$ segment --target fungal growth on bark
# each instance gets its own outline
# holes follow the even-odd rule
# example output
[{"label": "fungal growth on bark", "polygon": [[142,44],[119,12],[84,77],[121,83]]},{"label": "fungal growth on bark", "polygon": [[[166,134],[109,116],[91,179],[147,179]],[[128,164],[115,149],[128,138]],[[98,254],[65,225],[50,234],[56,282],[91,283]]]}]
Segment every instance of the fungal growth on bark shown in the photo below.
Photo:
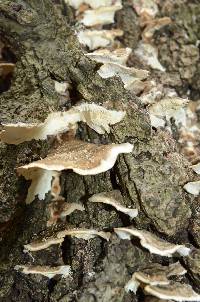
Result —
[{"label": "fungal growth on bark", "polygon": [[76,128],[78,122],[84,122],[93,129],[100,134],[110,131],[109,125],[113,125],[121,121],[125,117],[125,112],[112,110],[108,110],[102,107],[95,104],[90,104],[84,103],[70,109],[69,111],[63,112],[57,112],[51,113],[43,123],[37,124],[27,124],[23,123],[9,124],[3,124],[3,129],[0,133],[0,140],[8,144],[19,144],[25,141],[29,141],[33,139],[38,140],[45,140],[50,135],[54,135],[68,131]]},{"label": "fungal growth on bark", "polygon": [[89,198],[89,201],[92,202],[102,203],[110,205],[116,208],[117,210],[126,214],[132,218],[132,219],[138,215],[138,210],[136,209],[127,208],[124,206],[123,205],[123,198],[120,192],[121,191],[115,190],[114,191],[108,192],[104,192],[96,194]]},{"label": "fungal growth on bark", "polygon": [[64,278],[70,275],[71,271],[71,270],[70,266],[65,265],[56,267],[42,266],[33,266],[17,265],[16,267],[15,265],[15,270],[18,270],[25,274],[40,274],[50,279],[56,276],[57,275],[62,275]]},{"label": "fungal growth on bark", "polygon": [[49,248],[50,246],[60,244],[63,242],[65,237],[68,236],[79,238],[86,240],[88,240],[97,236],[98,236],[108,241],[109,241],[111,234],[108,232],[99,231],[92,229],[66,229],[56,233],[51,237],[43,238],[40,240],[36,240],[28,244],[24,245],[25,251],[29,251],[34,252]]},{"label": "fungal growth on bark", "polygon": [[135,236],[139,238],[140,240],[141,245],[147,249],[152,253],[157,254],[162,256],[171,257],[174,253],[178,253],[183,256],[188,256],[190,252],[190,248],[187,247],[183,245],[179,245],[168,243],[170,242],[165,241],[151,233],[147,231],[134,229],[135,228],[129,227],[131,228],[115,228],[114,230],[121,239],[129,239],[130,241],[131,236]]},{"label": "fungal growth on bark", "polygon": [[156,297],[164,300],[171,299],[175,301],[200,301],[200,295],[199,295],[195,292],[194,291],[190,285],[176,282],[171,282],[171,284],[167,285],[149,285],[145,287],[145,289],[146,293],[152,295]]},{"label": "fungal growth on bark", "polygon": [[123,31],[119,29],[113,29],[111,30],[84,30],[80,31],[77,33],[77,37],[79,41],[82,45],[87,46],[90,50],[94,50],[99,48],[100,47],[114,46],[113,45],[115,41],[115,38],[120,37],[123,35]]},{"label": "fungal growth on bark", "polygon": [[166,285],[170,283],[170,281],[169,277],[175,275],[183,275],[187,272],[182,265],[178,262],[167,266],[163,266],[157,263],[153,263],[148,267],[144,269],[141,271],[135,272],[132,276],[131,280],[126,284],[125,289],[127,291],[132,291],[136,293],[140,285],[144,284],[157,285]]},{"label": "fungal growth on bark", "polygon": [[1,160],[0,183],[0,232],[1,238],[0,301],[39,301],[113,302],[200,301],[199,220],[200,169],[199,82],[199,23],[200,11],[195,1],[145,0],[15,0],[0,1],[0,154]]}]

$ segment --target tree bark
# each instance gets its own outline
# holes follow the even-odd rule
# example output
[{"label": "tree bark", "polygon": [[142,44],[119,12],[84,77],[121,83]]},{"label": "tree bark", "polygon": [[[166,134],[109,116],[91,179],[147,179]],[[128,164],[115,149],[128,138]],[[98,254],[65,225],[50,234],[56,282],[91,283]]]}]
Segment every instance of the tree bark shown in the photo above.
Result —
[{"label": "tree bark", "polygon": [[[121,81],[117,78],[103,79],[96,72],[99,65],[86,57],[76,37],[65,16],[61,15],[50,0],[15,0],[0,0],[0,38],[6,44],[16,59],[16,67],[9,90],[1,94],[0,101],[1,122],[33,122],[44,121],[49,112],[69,108],[81,100],[98,103],[113,108],[127,111],[125,119],[119,124],[113,127],[110,135],[99,136],[84,126],[78,136],[84,140],[101,142],[134,143],[134,151],[129,155],[121,156],[112,170],[96,176],[80,176],[68,171],[62,174],[62,182],[63,196],[72,201],[81,200],[86,206],[86,212],[71,215],[67,222],[74,227],[85,227],[110,230],[114,227],[131,225],[148,230],[174,243],[190,243],[189,226],[191,216],[191,198],[183,191],[183,185],[194,178],[187,161],[178,153],[176,144],[168,132],[151,130],[148,114],[140,103],[138,98],[125,90]],[[2,239],[1,244],[1,283],[0,298],[4,301],[83,301],[138,301],[136,297],[124,292],[123,287],[133,271],[151,261],[161,261],[160,257],[151,255],[137,246],[123,242],[114,237],[109,244],[103,242],[98,237],[87,242],[79,239],[66,240],[61,248],[56,247],[34,254],[34,263],[40,265],[55,265],[63,262],[72,266],[74,276],[66,280],[60,279],[48,283],[44,277],[22,275],[13,269],[16,264],[31,263],[31,255],[23,253],[23,245],[31,241],[35,235],[47,234],[46,225],[50,195],[43,201],[36,200],[29,206],[24,203],[28,186],[24,179],[16,177],[15,168],[44,156],[52,146],[52,140],[43,142],[33,141],[16,146],[0,143],[1,170],[0,189],[1,201],[0,221]],[[117,212],[102,205],[86,203],[91,194],[118,188],[125,198],[127,206],[137,207],[140,214],[133,222]],[[54,80],[70,82],[73,90],[70,100],[63,104],[54,89]],[[90,274],[95,271],[95,275]]]}]

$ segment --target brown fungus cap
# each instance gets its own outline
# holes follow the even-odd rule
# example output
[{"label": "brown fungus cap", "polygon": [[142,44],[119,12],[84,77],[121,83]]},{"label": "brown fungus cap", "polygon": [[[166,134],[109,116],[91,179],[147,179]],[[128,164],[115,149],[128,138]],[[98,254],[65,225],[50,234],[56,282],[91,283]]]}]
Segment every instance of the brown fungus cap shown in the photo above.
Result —
[{"label": "brown fungus cap", "polygon": [[136,209],[128,208],[123,205],[123,198],[119,190],[115,190],[108,192],[104,192],[93,195],[90,199],[89,197],[89,201],[92,202],[102,203],[110,205],[114,207],[119,211],[130,216],[132,218],[136,217],[138,214],[138,210]]},{"label": "brown fungus cap", "polygon": [[170,283],[169,277],[173,275],[182,275],[186,273],[186,271],[182,265],[178,262],[175,263],[168,266],[161,266],[163,265],[157,263],[153,263],[147,267],[140,271],[134,273],[132,276],[131,280],[126,284],[125,289],[128,293],[128,291],[133,291],[135,294],[140,284],[161,285],[165,285]]},{"label": "brown fungus cap", "polygon": [[171,282],[170,284],[166,285],[156,285],[158,286],[151,285],[147,285],[145,288],[145,292],[151,295],[159,298],[164,300],[171,299],[175,301],[200,301],[200,295],[195,292],[190,285],[176,282]]},{"label": "brown fungus cap", "polygon": [[183,245],[177,245],[166,241],[147,231],[142,230],[138,230],[134,228],[127,228],[123,227],[125,228],[115,228],[114,230],[121,239],[130,239],[131,236],[135,236],[139,238],[140,240],[141,245],[150,251],[150,253],[157,254],[161,256],[172,257],[172,255],[176,252],[183,256],[187,256],[189,254],[190,250],[190,249]]},{"label": "brown fungus cap", "polygon": [[53,278],[56,275],[61,275],[64,277],[66,277],[70,275],[71,271],[71,267],[68,265],[59,266],[55,267],[45,266],[40,266],[22,265],[16,265],[15,268],[15,270],[21,271],[22,273],[27,274],[39,274],[49,278]]},{"label": "brown fungus cap", "polygon": [[46,193],[50,190],[52,177],[58,172],[70,169],[76,173],[82,175],[93,175],[101,173],[111,169],[117,160],[117,156],[121,153],[130,153],[134,149],[132,145],[128,143],[120,144],[98,145],[85,142],[78,140],[72,140],[64,143],[45,158],[31,163],[27,165],[18,168],[17,170],[18,174],[24,176],[28,180],[32,180],[31,186],[29,188],[26,202],[30,203],[34,200],[34,196],[39,195],[39,199],[44,199]]}]

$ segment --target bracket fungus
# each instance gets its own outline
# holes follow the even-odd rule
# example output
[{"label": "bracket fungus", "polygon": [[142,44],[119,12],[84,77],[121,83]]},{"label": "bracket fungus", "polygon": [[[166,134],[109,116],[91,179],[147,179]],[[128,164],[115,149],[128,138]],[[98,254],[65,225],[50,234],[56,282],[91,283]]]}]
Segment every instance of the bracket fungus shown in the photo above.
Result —
[{"label": "bracket fungus", "polygon": [[126,208],[128,207],[123,206],[123,198],[119,190],[114,190],[114,191],[98,193],[89,198],[89,201],[92,202],[102,203],[110,205],[114,207],[119,211],[130,216],[131,218],[132,219],[138,215],[138,210],[136,209]]},{"label": "bracket fungus", "polygon": [[81,238],[85,240],[88,240],[97,236],[99,236],[104,239],[108,241],[109,241],[111,234],[112,233],[107,232],[99,231],[92,229],[65,229],[54,234],[52,237],[44,238],[40,240],[36,240],[28,244],[24,245],[24,252],[31,251],[29,252],[34,252],[46,249],[52,245],[61,244],[66,236],[70,236],[78,238]]},{"label": "bracket fungus", "polygon": [[198,163],[196,164],[191,166],[191,167],[195,173],[196,172],[198,174],[200,174],[200,163]]},{"label": "bracket fungus", "polygon": [[15,268],[15,270],[20,271],[25,274],[39,274],[49,278],[53,278],[57,275],[63,275],[61,276],[65,278],[71,274],[71,267],[68,265],[56,266],[58,267],[42,266],[20,265],[16,265]]},{"label": "bracket fungus", "polygon": [[[140,69],[137,69],[133,67],[128,67],[115,63],[104,63],[97,72],[103,78],[109,78],[115,76],[119,76],[124,84],[124,88],[133,91],[136,93],[138,92],[134,90],[134,87],[135,83],[136,83],[140,82],[148,77],[149,73],[149,71]],[[139,85],[138,84],[135,86],[137,87]]]},{"label": "bracket fungus", "polygon": [[165,285],[170,283],[169,277],[175,275],[182,275],[186,273],[187,272],[182,265],[178,262],[177,262],[167,266],[161,266],[163,265],[157,263],[153,263],[147,267],[140,271],[135,272],[132,276],[132,277],[125,286],[125,289],[128,293],[128,291],[132,291],[136,294],[137,290],[141,284],[160,285]]},{"label": "bracket fungus", "polygon": [[113,110],[109,110],[99,105],[86,103],[81,104],[73,107],[69,110],[65,112],[58,112],[50,113],[47,118],[43,123],[35,124],[18,123],[16,124],[3,124],[3,129],[0,133],[0,140],[6,143],[11,144],[19,144],[25,141],[29,141],[33,139],[40,140],[45,140],[48,135],[54,135],[68,131],[72,129],[75,129],[78,122],[84,122],[99,134],[103,134],[110,131],[109,126],[117,123],[121,121],[125,116],[125,112]]},{"label": "bracket fungus", "polygon": [[88,47],[90,51],[91,50],[94,50],[100,47],[102,47],[113,46],[115,38],[117,37],[121,37],[123,35],[123,31],[119,29],[112,29],[110,30],[86,30],[78,32],[77,35],[79,42],[83,45]]},{"label": "bracket fungus", "polygon": [[164,18],[152,19],[150,18],[142,22],[142,26],[145,26],[145,30],[144,28],[142,35],[143,41],[148,42],[152,39],[155,32],[155,31],[160,29],[164,26],[165,26],[171,23],[171,19],[168,17],[162,17]]},{"label": "bracket fungus", "polygon": [[136,12],[139,16],[145,13],[152,17],[155,17],[158,12],[158,8],[157,1],[155,0],[132,0],[133,8],[134,8]]},{"label": "bracket fungus", "polygon": [[119,4],[115,4],[117,5],[108,6],[104,6],[94,9],[84,11],[83,15],[83,19],[81,21],[85,26],[89,27],[97,25],[103,25],[110,24],[114,22],[114,18],[115,12],[121,9],[123,5]]},{"label": "bracket fungus", "polygon": [[50,212],[50,218],[47,223],[47,227],[48,226],[55,224],[56,224],[59,219],[63,221],[64,220],[66,216],[70,215],[72,213],[77,210],[79,211],[83,211],[85,210],[84,206],[78,203],[72,203],[64,202],[66,201],[62,198],[55,200],[50,204],[49,208]]},{"label": "bracket fungus", "polygon": [[90,229],[65,229],[67,230],[63,230],[57,233],[57,237],[59,238],[63,238],[66,236],[70,236],[87,240],[91,239],[97,236],[99,236],[104,239],[108,241],[109,241],[111,234],[110,232],[96,231],[98,230]]},{"label": "bracket fungus", "polygon": [[87,4],[92,8],[97,8],[103,6],[108,6],[112,4],[113,2],[113,0],[65,0],[65,3],[68,4],[76,9],[77,9],[83,4]]},{"label": "bracket fungus", "polygon": [[170,284],[166,285],[156,285],[158,286],[152,285],[147,285],[144,289],[146,293],[154,296],[161,299],[171,299],[175,301],[200,301],[200,295],[195,292],[190,285],[176,282],[171,282]]},{"label": "bracket fungus", "polygon": [[174,118],[175,120],[176,125],[180,124],[184,126],[185,126],[186,122],[186,113],[184,107],[188,104],[189,100],[180,98],[178,97],[167,97],[162,99],[158,102],[149,106],[148,110],[149,110],[151,122],[151,125],[157,128],[159,126],[161,126],[166,123],[164,123],[163,118],[165,118],[169,122],[170,118]]},{"label": "bracket fungus", "polygon": [[173,254],[177,252],[178,253],[182,256],[188,256],[190,252],[190,248],[187,247],[183,245],[178,245],[170,243],[145,230],[138,230],[134,228],[127,228],[124,227],[120,228],[114,228],[115,233],[122,239],[129,239],[130,241],[131,236],[135,236],[139,238],[142,246],[147,249],[153,254],[157,254],[161,256],[172,257]]},{"label": "bracket fungus", "polygon": [[126,65],[127,60],[132,51],[131,48],[127,47],[125,48],[118,48],[112,51],[107,49],[100,49],[86,54],[86,56],[95,61],[99,63],[114,63],[124,65]]},{"label": "bracket fungus", "polygon": [[46,193],[48,193],[52,188],[52,179],[59,176],[60,173],[55,171],[38,169],[32,169],[31,173],[25,173],[27,174],[22,176],[25,176],[26,180],[31,180],[31,185],[29,186],[28,193],[26,197],[26,203],[29,204],[33,201],[36,195],[38,195],[38,199],[42,201],[45,197]]},{"label": "bracket fungus", "polygon": [[[132,152],[133,147],[130,143],[116,144],[101,145],[93,144],[85,142],[78,140],[71,140],[66,142],[61,145],[55,150],[50,153],[46,158],[36,161],[24,166],[17,168],[18,174],[24,176],[28,180],[33,180],[30,186],[28,191],[28,195],[26,201],[28,203],[32,202],[35,195],[42,197],[50,190],[50,180],[56,172],[54,171],[72,170],[76,173],[82,175],[93,175],[101,173],[106,171],[112,168],[116,161],[119,154],[124,153],[128,153]],[[48,181],[48,187],[45,182],[46,178]]]},{"label": "bracket fungus", "polygon": [[45,238],[40,240],[36,240],[28,244],[24,245],[24,252],[31,251],[29,252],[34,252],[42,250],[47,248],[53,245],[61,244],[64,240],[64,238],[61,238],[51,237],[49,238]]},{"label": "bracket fungus", "polygon": [[198,196],[200,193],[200,181],[196,181],[192,182],[188,182],[187,184],[185,184],[183,188],[189,193],[193,195]]},{"label": "bracket fungus", "polygon": [[138,57],[153,69],[155,69],[159,70],[163,72],[165,71],[165,69],[161,64],[158,59],[157,49],[152,45],[148,43],[146,43],[140,42],[134,52]]}]

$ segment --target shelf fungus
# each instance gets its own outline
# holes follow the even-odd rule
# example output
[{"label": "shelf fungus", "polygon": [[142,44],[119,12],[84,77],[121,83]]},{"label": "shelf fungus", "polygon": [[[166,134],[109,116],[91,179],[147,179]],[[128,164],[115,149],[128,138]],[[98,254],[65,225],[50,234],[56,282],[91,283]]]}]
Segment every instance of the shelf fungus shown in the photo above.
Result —
[{"label": "shelf fungus", "polygon": [[[133,91],[137,94],[138,92],[138,88],[139,88],[139,92],[144,89],[145,85],[146,84],[141,81],[147,78],[149,74],[149,72],[150,71],[137,69],[133,67],[127,67],[119,64],[113,63],[104,63],[97,72],[103,78],[109,78],[115,76],[119,76],[124,84],[124,88]],[[142,85],[142,87],[138,87],[138,81],[141,85],[140,86]]]},{"label": "shelf fungus", "polygon": [[184,107],[188,104],[189,100],[180,98],[178,97],[167,97],[162,99],[158,102],[149,106],[148,110],[150,114],[151,124],[152,126],[157,128],[158,127],[165,125],[164,118],[168,121],[172,118],[174,118],[176,125],[180,125],[185,126],[186,124],[186,112]]},{"label": "shelf fungus", "polygon": [[0,140],[6,143],[11,144],[19,144],[25,141],[29,141],[33,139],[39,140],[43,140],[47,139],[48,135],[56,135],[60,133],[66,132],[72,129],[76,129],[77,122],[84,122],[90,127],[98,133],[103,134],[110,131],[109,125],[113,125],[121,121],[125,117],[125,112],[113,110],[108,110],[105,108],[95,104],[83,103],[73,107],[69,110],[65,112],[58,112],[50,113],[47,118],[43,123],[33,124],[24,123],[10,124],[3,124],[3,129],[0,133]]},{"label": "shelf fungus", "polygon": [[49,279],[53,278],[57,275],[62,275],[65,279],[65,277],[70,276],[71,272],[71,267],[68,265],[64,265],[55,267],[45,266],[40,266],[22,265],[16,265],[15,268],[15,270],[20,271],[25,274],[39,274],[49,278]]},{"label": "shelf fungus", "polygon": [[44,238],[40,240],[36,240],[26,245],[24,245],[24,252],[31,251],[29,252],[34,252],[42,250],[47,248],[53,245],[61,244],[64,240],[64,238],[50,237],[48,238]]},{"label": "shelf fungus", "polygon": [[115,4],[117,5],[108,6],[104,6],[94,9],[84,11],[83,15],[83,19],[81,21],[85,26],[89,27],[97,25],[104,25],[114,23],[114,16],[116,12],[122,8],[122,5],[120,4]]},{"label": "shelf fungus", "polygon": [[200,301],[200,295],[195,292],[190,285],[176,282],[171,282],[170,284],[166,285],[148,285],[144,288],[145,292],[146,293],[156,297],[162,299],[166,300],[171,299],[175,301]]},{"label": "shelf fungus", "polygon": [[69,91],[70,87],[71,87],[69,83],[65,82],[62,82],[54,81],[55,90],[57,93],[61,95],[69,98]]},{"label": "shelf fungus", "polygon": [[139,238],[142,246],[147,249],[153,254],[157,254],[161,256],[172,257],[173,253],[178,253],[182,256],[188,256],[190,252],[190,248],[187,247],[183,245],[178,245],[170,243],[166,241],[147,231],[142,230],[138,230],[134,228],[127,228],[123,227],[121,228],[115,228],[114,230],[121,239],[129,239],[130,241],[131,236],[134,236]]},{"label": "shelf fungus", "polygon": [[145,28],[142,33],[142,35],[143,41],[147,42],[151,41],[155,32],[156,31],[167,25],[169,25],[171,23],[171,19],[168,17],[162,17],[164,18],[152,19],[151,18],[145,21],[143,21],[141,25],[144,26],[145,26]]},{"label": "shelf fungus", "polygon": [[97,194],[93,195],[90,199],[89,197],[89,201],[92,202],[102,203],[110,205],[114,207],[119,211],[130,216],[131,218],[132,219],[138,215],[138,210],[136,209],[128,208],[123,205],[123,198],[120,192],[121,191],[115,190],[113,191],[108,192],[104,192]]},{"label": "shelf fungus", "polygon": [[100,49],[95,51],[91,53],[87,53],[86,56],[87,56],[91,59],[97,61],[95,62],[104,63],[115,63],[123,65],[126,65],[127,60],[132,51],[131,48],[118,48],[118,49],[111,51],[107,49]]},{"label": "shelf fungus", "polygon": [[83,211],[85,210],[84,206],[78,203],[72,203],[64,202],[66,201],[62,198],[55,200],[51,203],[49,207],[50,213],[50,218],[47,223],[47,226],[50,226],[57,223],[58,220],[64,221],[65,217],[71,214],[75,211],[77,210],[79,211]]},{"label": "shelf fungus", "polygon": [[138,45],[138,46],[134,52],[138,56],[141,61],[143,61],[153,69],[155,69],[159,70],[163,72],[165,71],[165,69],[161,64],[158,59],[157,49],[153,46],[151,44],[147,43],[140,42]]},{"label": "shelf fungus", "polygon": [[109,241],[111,234],[112,233],[107,232],[99,231],[92,229],[67,229],[62,231],[61,231],[57,233],[57,237],[59,238],[63,238],[66,236],[70,236],[75,237],[81,239],[88,240],[93,238],[97,236],[98,236],[108,241]]},{"label": "shelf fungus", "polygon": [[91,50],[94,50],[101,47],[113,46],[115,38],[120,37],[123,35],[123,31],[119,29],[112,29],[110,30],[86,30],[78,32],[77,35],[79,42],[83,45],[88,47],[90,51]]},{"label": "shelf fungus", "polygon": [[175,263],[168,266],[161,266],[163,265],[157,263],[153,263],[146,268],[133,274],[132,277],[125,286],[126,293],[127,292],[132,290],[135,294],[140,286],[145,287],[143,286],[148,284],[153,285],[166,285],[170,283],[169,277],[175,275],[182,275],[186,273],[187,272],[182,265],[178,262]]},{"label": "shelf fungus", "polygon": [[189,193],[193,195],[198,196],[200,193],[200,181],[196,181],[192,182],[188,182],[187,184],[185,184],[183,188]]},{"label": "shelf fungus", "polygon": [[29,188],[26,202],[30,204],[34,198],[37,194],[41,199],[50,189],[50,181],[57,171],[72,170],[76,173],[82,175],[95,175],[107,171],[113,167],[119,154],[132,152],[133,146],[129,143],[101,145],[93,144],[77,140],[71,140],[64,143],[54,150],[45,158],[17,168],[18,174],[24,176],[26,180],[33,180]]},{"label": "shelf fungus", "polygon": [[36,252],[41,250],[46,249],[52,245],[61,244],[66,236],[70,236],[87,240],[91,239],[97,236],[98,236],[108,241],[109,241],[111,234],[112,233],[102,231],[98,231],[93,229],[66,229],[56,233],[52,236],[47,238],[44,238],[40,240],[36,240],[26,245],[24,245],[24,252]]},{"label": "shelf fungus", "polygon": [[109,6],[113,4],[113,2],[117,2],[116,1],[110,0],[65,0],[65,3],[68,4],[74,8],[77,9],[83,4],[87,4],[88,5],[92,8],[94,8],[92,9],[98,8],[102,6]]},{"label": "shelf fungus", "polygon": [[157,1],[155,0],[132,0],[132,3],[135,10],[138,15],[140,16],[145,13],[152,17],[155,17],[159,10],[158,9]]},{"label": "shelf fungus", "polygon": [[198,174],[200,174],[200,163],[198,163],[196,164],[191,166],[191,167],[195,173],[196,172]]}]

